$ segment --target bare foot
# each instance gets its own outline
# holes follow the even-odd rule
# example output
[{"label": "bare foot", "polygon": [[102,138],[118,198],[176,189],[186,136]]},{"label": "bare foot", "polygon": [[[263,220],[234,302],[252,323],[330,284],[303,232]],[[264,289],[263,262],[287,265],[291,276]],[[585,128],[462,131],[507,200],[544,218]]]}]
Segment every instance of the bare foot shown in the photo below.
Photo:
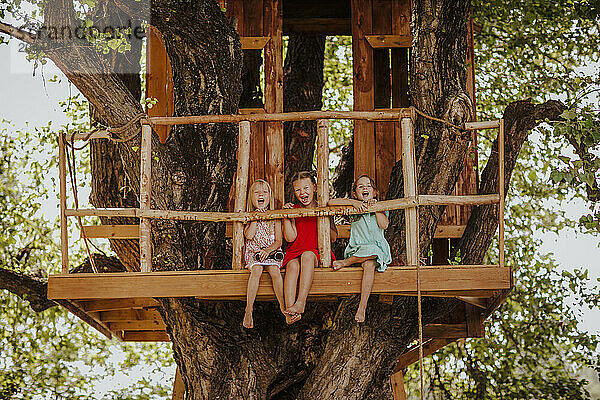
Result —
[{"label": "bare foot", "polygon": [[285,314],[292,316],[296,314],[300,314],[304,313],[305,305],[297,302],[295,304],[285,310]]},{"label": "bare foot", "polygon": [[366,320],[365,319],[366,310],[362,310],[358,309],[356,314],[355,317],[355,321],[358,323],[362,323]]},{"label": "bare foot", "polygon": [[300,320],[301,318],[301,314],[296,314],[292,315],[285,315],[286,323],[288,324],[292,324]]},{"label": "bare foot", "polygon": [[335,260],[337,261],[333,261],[332,265],[332,269],[337,271],[338,270],[345,266],[343,261],[341,260]]},{"label": "bare foot", "polygon": [[249,329],[253,328],[253,321],[252,312],[248,313],[247,311],[244,316],[243,322],[242,326]]}]

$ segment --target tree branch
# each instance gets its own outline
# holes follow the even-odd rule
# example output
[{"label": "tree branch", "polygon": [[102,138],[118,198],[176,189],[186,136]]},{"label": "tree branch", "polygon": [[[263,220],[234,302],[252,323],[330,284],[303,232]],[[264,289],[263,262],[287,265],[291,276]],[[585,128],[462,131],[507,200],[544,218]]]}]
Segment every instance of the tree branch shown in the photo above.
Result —
[{"label": "tree branch", "polygon": [[34,43],[35,37],[35,33],[32,33],[22,30],[11,25],[0,22],[0,32],[10,35],[10,36],[30,44]]},{"label": "tree branch", "polygon": [[57,305],[52,300],[48,300],[47,295],[47,283],[27,275],[4,268],[0,268],[0,289],[5,289],[21,298],[21,299],[29,301],[30,305],[35,312],[40,312]]}]

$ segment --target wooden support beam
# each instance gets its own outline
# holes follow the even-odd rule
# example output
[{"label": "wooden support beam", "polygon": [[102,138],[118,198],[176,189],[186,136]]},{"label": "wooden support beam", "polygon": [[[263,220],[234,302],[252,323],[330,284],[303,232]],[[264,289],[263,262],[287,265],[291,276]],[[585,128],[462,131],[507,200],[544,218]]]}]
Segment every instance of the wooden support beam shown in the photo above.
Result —
[{"label": "wooden support beam", "polygon": [[[418,193],[416,175],[416,168],[414,144],[414,136],[412,122],[411,118],[402,118],[401,122],[402,134],[402,148],[403,154],[402,158],[404,187],[404,193],[406,197],[416,197]],[[419,247],[418,238],[419,232],[417,207],[405,208],[406,233],[407,261],[407,265],[415,266],[419,264]],[[419,196],[419,201],[421,200],[421,196]]]},{"label": "wooden support beam", "polygon": [[[317,127],[317,206],[322,207],[326,207],[329,199],[329,120],[318,120]],[[323,217],[318,217],[318,243],[320,259],[320,263],[322,267],[331,267],[331,255],[330,220],[328,216]]]},{"label": "wooden support beam", "polygon": [[[196,297],[210,299],[229,297],[243,298],[246,293],[249,272],[244,270],[204,270],[200,271],[168,271],[148,273],[72,274],[50,275],[48,283],[48,299],[111,299],[96,303],[82,302],[85,311],[101,311],[135,307],[142,308],[159,304],[147,297]],[[424,295],[463,296],[489,296],[492,290],[508,289],[510,285],[510,268],[495,266],[452,266],[421,266],[421,284]],[[316,269],[311,291],[311,295],[343,295],[360,293],[363,270],[359,267],[350,267],[337,271],[326,269]],[[416,294],[416,267],[389,267],[386,272],[375,276],[373,293],[412,295]],[[274,295],[269,276],[262,276],[257,294],[261,295]],[[137,304],[131,299],[141,298]]]},{"label": "wooden support beam", "polygon": [[81,320],[89,325],[105,336],[109,339],[111,339],[112,335],[109,329],[105,324],[89,315],[72,302],[68,300],[64,299],[58,299],[54,301],[59,304]]},{"label": "wooden support beam", "polygon": [[170,338],[168,334],[164,331],[123,331],[123,341],[142,342],[169,342]]},{"label": "wooden support beam", "polygon": [[137,309],[130,308],[126,309],[116,310],[102,311],[98,312],[98,318],[104,323],[114,322],[131,321],[161,321],[162,323],[162,318],[157,310],[153,310]]},{"label": "wooden support beam", "polygon": [[499,178],[498,182],[499,206],[499,264],[503,267],[505,263],[504,246],[504,221],[505,177],[504,164],[505,166],[504,135],[504,121],[502,118],[499,122],[499,138],[498,143],[499,165]]},{"label": "wooden support beam", "polygon": [[59,155],[59,183],[60,187],[59,191],[60,199],[60,206],[61,252],[62,273],[69,273],[68,247],[68,231],[66,209],[67,211],[66,184],[66,149],[65,136],[63,132],[60,132],[58,137]]},{"label": "wooden support beam", "polygon": [[[393,370],[393,374],[401,371],[410,365],[419,360],[419,351],[418,346],[415,345],[407,350],[407,351],[398,358],[396,365]],[[437,339],[431,339],[427,341],[423,344],[423,355],[428,356],[432,354],[439,349],[457,340],[454,338],[439,338]]]},{"label": "wooden support beam", "polygon": [[174,381],[173,391],[172,396],[172,400],[184,400],[185,392],[185,387],[180,371],[179,366],[177,366]]},{"label": "wooden support beam", "polygon": [[[145,123],[142,127],[142,135],[140,156],[141,158],[140,169],[140,210],[146,210],[151,208],[151,196],[152,184],[151,167],[152,159],[151,155],[152,151],[152,127]],[[140,266],[142,272],[150,272],[152,269],[152,255],[151,222],[149,218],[143,217],[140,220]]]},{"label": "wooden support beam", "polygon": [[238,111],[240,115],[260,114],[262,114],[266,113],[266,110],[263,108],[240,108]]},{"label": "wooden support beam", "polygon": [[467,337],[475,337],[480,338],[484,336],[484,322],[483,313],[482,309],[471,304],[465,304],[465,315],[467,331]]},{"label": "wooden support beam", "polygon": [[423,337],[426,338],[455,338],[455,339],[468,337],[467,330],[467,324],[429,324],[423,327]]},{"label": "wooden support beam", "polygon": [[[240,213],[245,211],[247,195],[250,146],[250,124],[247,120],[239,123],[238,148],[238,152],[237,169],[235,183],[235,194],[234,213]],[[232,269],[239,270],[243,268],[243,257],[244,241],[243,224],[235,221],[233,231],[233,262]]]},{"label": "wooden support beam", "polygon": [[135,320],[133,321],[125,321],[111,322],[107,323],[107,324],[111,331],[153,331],[166,330],[166,326],[163,321],[151,320],[145,320],[139,321]]},{"label": "wooden support beam", "polygon": [[391,375],[390,379],[390,383],[392,388],[393,398],[395,400],[407,400],[404,384],[404,377],[402,371],[399,371]]},{"label": "wooden support beam", "polygon": [[376,49],[387,48],[408,48],[412,47],[412,43],[413,39],[412,35],[365,35],[366,39],[372,48]]},{"label": "wooden support beam", "polygon": [[146,297],[140,297],[136,298],[108,298],[93,300],[82,300],[77,302],[86,313],[114,310],[137,309],[141,309],[153,307],[159,307],[159,303],[155,299]]},{"label": "wooden support beam", "polygon": [[87,226],[83,226],[82,237],[93,238],[127,239],[137,239],[140,237],[139,230],[139,225],[89,225]]},{"label": "wooden support beam", "polygon": [[271,38],[267,36],[257,36],[251,37],[248,36],[244,37],[240,37],[241,46],[242,50],[262,50],[267,44]]},{"label": "wooden support beam", "polygon": [[483,309],[487,309],[488,305],[488,299],[484,298],[471,297],[463,296],[459,296],[458,299],[464,301],[464,302],[475,306]]}]

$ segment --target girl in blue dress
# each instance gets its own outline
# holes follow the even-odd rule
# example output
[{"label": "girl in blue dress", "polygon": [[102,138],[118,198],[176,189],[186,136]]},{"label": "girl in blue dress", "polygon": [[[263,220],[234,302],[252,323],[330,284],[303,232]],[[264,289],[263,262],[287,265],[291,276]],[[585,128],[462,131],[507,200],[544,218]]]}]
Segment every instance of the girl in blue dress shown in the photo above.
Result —
[{"label": "girl in blue dress", "polygon": [[367,175],[360,175],[354,183],[352,189],[353,199],[331,199],[328,205],[350,205],[366,213],[353,216],[349,241],[344,253],[344,259],[333,262],[332,266],[335,270],[355,264],[360,264],[363,270],[360,301],[355,320],[360,323],[365,321],[366,308],[373,284],[374,272],[377,267],[378,272],[383,272],[391,262],[391,253],[389,245],[384,236],[384,230],[389,226],[388,212],[381,212],[369,213],[368,208],[377,202],[378,192],[374,181]]}]

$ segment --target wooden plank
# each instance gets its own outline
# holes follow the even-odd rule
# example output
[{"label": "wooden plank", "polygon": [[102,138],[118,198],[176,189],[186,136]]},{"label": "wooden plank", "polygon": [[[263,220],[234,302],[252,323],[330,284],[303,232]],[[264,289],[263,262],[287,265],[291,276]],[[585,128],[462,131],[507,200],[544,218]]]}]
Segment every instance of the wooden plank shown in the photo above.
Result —
[{"label": "wooden plank", "polygon": [[459,296],[458,299],[463,301],[469,304],[483,309],[487,309],[488,305],[488,299],[486,298],[482,298],[463,296]]},{"label": "wooden plank", "polygon": [[392,388],[393,398],[395,400],[405,400],[407,399],[405,390],[404,385],[404,377],[402,371],[399,371],[391,375],[390,379],[390,383]]},{"label": "wooden plank", "polygon": [[[264,10],[263,31],[265,36],[270,36],[271,39],[265,47],[264,56],[265,86],[264,95],[266,113],[283,113],[283,50],[282,27],[282,2],[278,0],[264,0]],[[265,123],[266,159],[265,175],[271,186],[273,191],[275,207],[280,208],[284,203],[284,146],[283,123],[279,121]]]},{"label": "wooden plank", "polygon": [[112,331],[148,331],[165,330],[167,325],[161,320],[144,320],[142,321],[126,321],[112,322],[106,323]]},{"label": "wooden plank", "polygon": [[164,331],[125,331],[123,334],[123,341],[142,342],[169,342],[170,338],[168,334]]},{"label": "wooden plank", "polygon": [[262,114],[266,113],[265,109],[263,108],[240,108],[238,111],[240,115],[258,114]]},{"label": "wooden plank", "polygon": [[[418,346],[413,346],[398,358],[396,365],[393,370],[393,374],[401,371],[410,365],[419,360],[419,355]],[[456,338],[439,338],[426,341],[423,345],[423,352],[424,356],[428,356],[432,354],[436,351],[445,346],[456,341]]]},{"label": "wooden plank", "polygon": [[112,298],[96,300],[82,300],[78,302],[86,313],[94,312],[98,312],[113,310],[136,309],[141,309],[154,307],[158,307],[159,303],[153,298],[141,297],[143,298]]},{"label": "wooden plank", "polygon": [[471,304],[467,303],[465,306],[465,315],[467,331],[467,336],[480,338],[484,336],[484,326],[483,324],[484,320],[482,314],[482,309]]},{"label": "wooden plank", "polygon": [[498,146],[499,162],[499,179],[498,183],[499,203],[499,264],[503,267],[505,263],[504,246],[504,209],[505,189],[504,164],[505,166],[504,152],[504,120],[501,118],[499,126]]},{"label": "wooden plank", "polygon": [[468,337],[467,332],[467,324],[429,324],[423,327],[423,336],[429,338],[453,338],[455,339]]},{"label": "wooden plank", "polygon": [[482,121],[466,122],[464,128],[467,130],[473,130],[492,129],[496,129],[500,127],[500,121],[502,120],[496,120],[494,121]]},{"label": "wooden plank", "polygon": [[[111,322],[134,321],[141,321],[145,320],[154,321],[162,321],[162,318],[157,310],[151,309],[150,310],[129,308],[126,309],[103,311],[98,312],[98,319],[105,323]],[[88,311],[88,315],[89,314],[94,312]]]},{"label": "wooden plank", "polygon": [[365,35],[366,39],[373,49],[394,48],[411,48],[413,39],[412,35]]},{"label": "wooden plank", "polygon": [[[410,118],[404,118],[401,120],[402,132],[402,148],[403,154],[402,158],[404,186],[404,194],[408,197],[413,197],[417,195],[418,191],[417,187],[414,142],[412,122]],[[408,265],[414,266],[419,264],[419,251],[418,234],[419,230],[418,223],[418,216],[417,207],[405,209],[406,233],[407,261]]]},{"label": "wooden plank", "polygon": [[[151,156],[152,150],[151,142],[152,126],[145,124],[142,127],[142,135],[140,157],[141,157],[140,170],[140,210],[146,210],[151,208],[151,195],[152,185],[151,168],[152,160]],[[151,222],[149,218],[141,217],[140,222],[139,234],[140,236],[140,266],[142,272],[150,272],[152,268],[152,253],[151,230]]]},{"label": "wooden plank", "polygon": [[137,239],[140,237],[139,232],[139,225],[89,225],[87,226],[83,226],[82,237],[84,236],[88,238],[99,238],[122,239]]},{"label": "wooden plank", "polygon": [[111,217],[136,217],[139,213],[139,209],[131,208],[95,208],[91,209],[66,209],[65,212],[66,216],[72,216],[81,217],[88,216]]},{"label": "wooden plank", "polygon": [[[148,116],[170,116],[169,109],[170,100],[168,90],[169,86],[172,93],[172,80],[169,85],[168,79],[170,75],[170,62],[161,33],[156,27],[149,25],[146,65],[146,98],[158,100],[151,106],[146,106],[146,112]],[[165,143],[169,133],[170,127],[164,126],[156,126],[155,130],[161,142]]]},{"label": "wooden plank", "polygon": [[61,257],[62,273],[69,273],[68,244],[68,230],[66,210],[67,210],[66,183],[66,146],[64,133],[60,132],[58,136],[59,156],[59,182],[60,188],[59,192],[60,198],[60,227],[61,249]]},{"label": "wooden plank", "polygon": [[185,385],[180,372],[179,366],[177,366],[174,380],[174,384],[172,396],[172,400],[184,400],[185,392]]},{"label": "wooden plank", "polygon": [[375,122],[375,131],[376,153],[375,162],[376,174],[375,178],[378,189],[380,193],[380,200],[386,198],[386,194],[388,189],[391,171],[396,161],[395,146],[395,122]]},{"label": "wooden plank", "polygon": [[[250,150],[250,123],[246,121],[242,121],[239,125],[238,146],[238,155],[236,176],[235,185],[235,192],[234,213],[239,213],[245,210],[246,204],[248,181],[249,158]],[[235,221],[233,229],[233,262],[232,269],[239,270],[243,268],[243,251],[244,243],[243,224]]]},{"label": "wooden plank", "polygon": [[[329,199],[329,120],[318,120],[317,125],[317,202],[318,206],[323,207],[327,206]],[[320,265],[326,268],[331,266],[331,252],[330,221],[329,217],[318,217],[318,244],[320,260]]]},{"label": "wooden plank", "polygon": [[437,238],[461,238],[467,225],[443,225],[438,227],[437,225],[434,237]]},{"label": "wooden plank", "polygon": [[[364,36],[372,34],[372,0],[352,0],[352,39],[353,61],[353,104],[354,110],[374,110],[374,79],[373,50]],[[376,157],[374,128],[373,124],[365,121],[355,121],[354,126],[354,172],[355,178],[365,173],[371,177],[376,177],[375,165],[373,161]]]},{"label": "wooden plank", "polygon": [[[111,302],[97,304],[82,302],[86,311],[96,311],[157,305],[157,302],[148,302],[147,297],[199,297],[208,299],[231,296],[242,297],[246,294],[248,271],[242,270],[227,270],[219,271],[179,271],[140,273],[80,274],[50,275],[48,283],[48,299],[111,299]],[[448,296],[478,296],[481,290],[484,296],[489,296],[489,291],[510,288],[510,268],[494,266],[421,266],[421,289],[431,295],[438,293]],[[363,270],[359,267],[351,267],[336,271],[325,269],[317,269],[311,291],[311,295],[331,295],[360,293]],[[386,272],[375,276],[373,293],[414,295],[416,291],[416,267],[389,267]],[[264,275],[260,282],[258,295],[274,295],[270,277]],[[119,303],[114,299],[131,299],[144,298],[143,303]]]},{"label": "wooden plank", "polygon": [[240,36],[244,36],[244,22],[243,18],[244,10],[244,5],[243,1],[234,0],[227,2],[226,15],[230,23],[233,25]]},{"label": "wooden plank", "polygon": [[262,50],[270,40],[270,37],[257,36],[255,37],[240,37],[241,46],[242,50]]},{"label": "wooden plank", "polygon": [[263,122],[251,122],[251,132],[249,165],[248,182],[253,182],[258,179],[267,179],[265,175],[266,158],[264,124]]}]

